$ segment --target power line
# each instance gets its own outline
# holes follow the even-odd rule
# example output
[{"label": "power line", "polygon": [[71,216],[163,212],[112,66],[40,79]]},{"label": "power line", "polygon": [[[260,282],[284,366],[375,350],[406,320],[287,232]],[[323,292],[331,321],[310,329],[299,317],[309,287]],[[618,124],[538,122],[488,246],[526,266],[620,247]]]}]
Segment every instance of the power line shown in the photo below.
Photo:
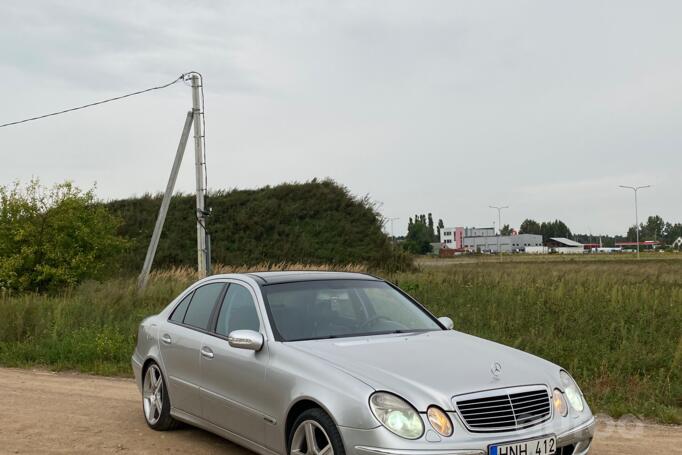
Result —
[{"label": "power line", "polygon": [[184,72],[176,79],[166,84],[149,88],[115,97],[91,103],[84,105],[66,109],[51,113],[16,121],[3,124],[0,125],[1,128],[29,122],[45,118],[59,115],[107,103],[130,97],[152,91],[163,89],[175,84],[185,78],[186,74]]},{"label": "power line", "polygon": [[202,74],[196,71],[189,72],[180,74],[177,78],[168,83],[129,93],[119,96],[102,100],[84,105],[74,107],[51,113],[33,117],[17,121],[1,124],[0,128],[21,124],[63,114],[111,102],[153,91],[164,89],[181,81],[187,81],[194,73],[200,78],[201,105],[201,111],[200,111],[202,126],[202,140],[203,150],[202,163],[204,170],[204,186],[203,191],[204,195],[208,195],[208,184],[206,148],[206,141],[205,136],[206,132],[205,111],[204,81]]}]

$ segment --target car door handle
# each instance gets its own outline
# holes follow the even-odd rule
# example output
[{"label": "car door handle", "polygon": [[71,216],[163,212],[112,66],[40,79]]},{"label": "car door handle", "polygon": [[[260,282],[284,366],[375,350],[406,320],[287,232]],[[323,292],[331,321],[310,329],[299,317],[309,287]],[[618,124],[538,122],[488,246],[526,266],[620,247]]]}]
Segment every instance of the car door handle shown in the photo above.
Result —
[{"label": "car door handle", "polygon": [[209,348],[205,346],[201,348],[201,355],[206,358],[208,359],[212,359],[214,356],[214,355],[213,351]]},{"label": "car door handle", "polygon": [[165,334],[161,337],[161,341],[166,344],[170,344],[172,343],[172,339],[169,334]]}]

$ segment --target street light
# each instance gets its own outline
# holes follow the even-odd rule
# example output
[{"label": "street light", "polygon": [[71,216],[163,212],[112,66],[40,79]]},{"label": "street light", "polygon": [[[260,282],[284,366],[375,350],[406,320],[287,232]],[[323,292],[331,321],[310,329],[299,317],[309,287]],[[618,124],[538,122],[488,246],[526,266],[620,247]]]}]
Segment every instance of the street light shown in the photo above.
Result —
[{"label": "street light", "polygon": [[629,186],[619,185],[620,188],[630,189],[634,191],[635,209],[635,213],[636,225],[635,223],[636,231],[636,235],[637,257],[639,260],[640,256],[640,251],[639,232],[638,209],[638,199],[637,194],[638,190],[652,187],[648,185],[633,187],[635,186]]},{"label": "street light", "polygon": [[498,210],[498,234],[499,232],[497,239],[497,253],[499,254],[501,253],[500,246],[501,226],[502,228],[501,221],[501,210],[509,208],[508,206],[489,206],[489,208]]}]

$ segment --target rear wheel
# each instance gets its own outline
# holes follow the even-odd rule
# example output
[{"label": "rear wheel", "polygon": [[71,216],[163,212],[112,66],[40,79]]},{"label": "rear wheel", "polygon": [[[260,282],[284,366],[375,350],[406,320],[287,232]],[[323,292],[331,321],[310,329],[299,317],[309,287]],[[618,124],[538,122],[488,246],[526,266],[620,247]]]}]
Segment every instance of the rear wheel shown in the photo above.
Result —
[{"label": "rear wheel", "polygon": [[314,408],[304,411],[295,421],[289,436],[289,455],[346,455],[340,434],[335,424],[328,414],[321,409]]},{"label": "rear wheel", "polygon": [[163,431],[172,429],[176,427],[178,422],[170,416],[170,402],[167,391],[165,380],[159,366],[155,363],[151,363],[145,371],[143,382],[143,412],[147,423],[153,430]]}]

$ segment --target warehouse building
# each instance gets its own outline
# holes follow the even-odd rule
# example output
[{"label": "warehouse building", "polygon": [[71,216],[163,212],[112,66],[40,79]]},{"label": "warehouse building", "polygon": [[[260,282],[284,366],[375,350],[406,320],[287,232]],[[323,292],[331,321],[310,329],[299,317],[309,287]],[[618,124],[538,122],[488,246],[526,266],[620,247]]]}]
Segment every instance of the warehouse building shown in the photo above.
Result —
[{"label": "warehouse building", "polygon": [[549,239],[546,246],[549,248],[549,252],[557,253],[562,254],[581,254],[585,252],[584,245],[580,243],[566,238],[558,237],[554,237]]},{"label": "warehouse building", "polygon": [[521,252],[525,252],[526,248],[542,246],[543,240],[541,235],[531,234],[517,234],[519,235],[501,236],[497,236],[465,237],[463,243],[463,248],[469,252],[491,252],[495,253],[500,252],[504,253]]},{"label": "warehouse building", "polygon": [[460,250],[464,248],[464,238],[471,237],[482,237],[495,236],[495,229],[491,227],[484,228],[468,227],[447,227],[440,230],[440,239],[441,247],[443,248]]},{"label": "warehouse building", "polygon": [[493,227],[479,228],[452,227],[450,228],[443,228],[440,233],[441,249],[465,252],[498,252],[498,247],[500,252],[524,252],[527,247],[531,247],[542,246],[542,235],[523,234],[504,236],[498,236]]}]

